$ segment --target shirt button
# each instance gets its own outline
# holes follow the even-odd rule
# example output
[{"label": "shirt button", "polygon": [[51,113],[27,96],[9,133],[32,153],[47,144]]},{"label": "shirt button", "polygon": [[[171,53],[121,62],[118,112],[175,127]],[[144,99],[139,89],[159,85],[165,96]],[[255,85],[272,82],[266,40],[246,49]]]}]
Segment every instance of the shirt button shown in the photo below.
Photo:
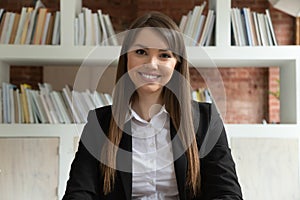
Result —
[{"label": "shirt button", "polygon": [[154,142],[150,143],[150,147],[154,147],[156,145],[153,143]]}]

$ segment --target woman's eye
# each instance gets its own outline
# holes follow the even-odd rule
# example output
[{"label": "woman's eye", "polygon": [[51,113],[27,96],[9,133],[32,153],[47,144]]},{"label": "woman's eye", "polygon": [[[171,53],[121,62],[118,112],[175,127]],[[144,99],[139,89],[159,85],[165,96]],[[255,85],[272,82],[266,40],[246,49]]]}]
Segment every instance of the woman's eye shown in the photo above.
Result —
[{"label": "woman's eye", "polygon": [[142,49],[137,49],[135,52],[137,53],[135,54],[144,55],[146,54],[146,51]]},{"label": "woman's eye", "polygon": [[171,58],[172,57],[171,54],[167,53],[165,53],[161,54],[161,57],[164,58]]}]

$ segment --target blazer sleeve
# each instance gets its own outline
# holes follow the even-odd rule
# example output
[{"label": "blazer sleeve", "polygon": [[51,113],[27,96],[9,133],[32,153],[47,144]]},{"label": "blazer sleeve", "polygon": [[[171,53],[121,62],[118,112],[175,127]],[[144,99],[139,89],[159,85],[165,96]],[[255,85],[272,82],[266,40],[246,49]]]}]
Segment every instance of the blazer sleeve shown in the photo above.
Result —
[{"label": "blazer sleeve", "polygon": [[[242,200],[242,194],[235,168],[235,164],[232,157],[230,148],[229,148],[225,129],[222,121],[216,108],[212,104],[207,111],[207,108],[199,118],[202,118],[201,122],[205,121],[209,122],[208,126],[203,131],[207,132],[200,137],[202,141],[200,142],[202,143],[199,154],[200,158],[201,182],[201,200]],[[200,111],[204,109],[200,107]]]},{"label": "blazer sleeve", "polygon": [[67,187],[64,196],[62,200],[95,200],[97,195],[97,184],[99,185],[98,181],[99,177],[98,171],[99,163],[88,151],[85,147],[81,141],[79,144],[79,148],[76,154],[71,166],[70,177],[67,183]]},{"label": "blazer sleeve", "polygon": [[100,181],[100,173],[99,166],[100,168],[100,163],[97,157],[99,155],[99,151],[95,150],[101,148],[101,144],[98,143],[99,139],[99,124],[96,115],[95,111],[90,111],[88,115],[88,121],[83,130],[79,144],[78,150],[72,163],[69,178],[63,200],[92,200],[99,199]]}]

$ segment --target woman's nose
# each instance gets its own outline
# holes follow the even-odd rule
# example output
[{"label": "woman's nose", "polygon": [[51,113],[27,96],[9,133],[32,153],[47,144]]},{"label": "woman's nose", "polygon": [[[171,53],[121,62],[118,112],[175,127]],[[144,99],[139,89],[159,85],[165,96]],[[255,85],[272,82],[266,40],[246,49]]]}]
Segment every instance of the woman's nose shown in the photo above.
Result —
[{"label": "woman's nose", "polygon": [[155,55],[151,55],[153,56],[149,56],[149,59],[148,64],[153,68],[157,68],[159,64],[159,60],[157,56]]}]

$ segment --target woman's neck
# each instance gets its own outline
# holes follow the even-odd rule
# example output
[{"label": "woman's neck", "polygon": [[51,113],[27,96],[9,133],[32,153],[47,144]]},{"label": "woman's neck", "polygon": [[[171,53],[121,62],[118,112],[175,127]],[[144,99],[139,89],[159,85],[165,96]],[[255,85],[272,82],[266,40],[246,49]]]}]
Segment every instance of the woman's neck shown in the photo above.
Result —
[{"label": "woman's neck", "polygon": [[163,99],[160,93],[158,96],[157,94],[139,95],[138,93],[137,98],[135,98],[132,104],[132,107],[135,112],[142,118],[147,121],[150,121],[152,117],[160,111],[163,103]]}]

